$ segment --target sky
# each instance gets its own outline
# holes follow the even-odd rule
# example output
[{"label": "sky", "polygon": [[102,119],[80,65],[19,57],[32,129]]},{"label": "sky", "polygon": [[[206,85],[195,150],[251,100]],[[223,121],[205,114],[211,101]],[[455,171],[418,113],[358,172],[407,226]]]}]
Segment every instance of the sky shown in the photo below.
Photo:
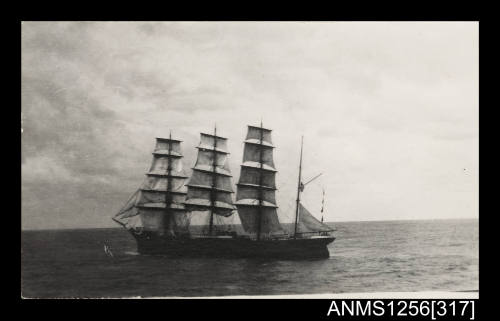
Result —
[{"label": "sky", "polygon": [[228,138],[229,161],[234,183],[238,180],[247,125],[262,125],[273,130],[280,221],[291,221],[294,214],[301,136],[304,135],[303,181],[322,173],[319,178],[307,185],[302,196],[304,204],[316,217],[320,218],[321,192],[325,190],[324,221],[347,221],[463,218],[478,218],[478,50],[478,22],[22,22],[22,40],[22,126],[22,229],[118,227],[111,219],[141,184],[150,166],[156,137],[167,137],[171,129],[173,137],[183,141],[184,165],[187,169],[194,165],[200,132],[212,132],[216,123],[218,134]]}]

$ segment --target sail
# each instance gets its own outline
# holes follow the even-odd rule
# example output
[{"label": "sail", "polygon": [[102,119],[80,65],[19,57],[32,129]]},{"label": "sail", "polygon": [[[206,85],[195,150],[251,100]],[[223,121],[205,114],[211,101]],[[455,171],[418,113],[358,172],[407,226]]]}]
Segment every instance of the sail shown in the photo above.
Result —
[{"label": "sail", "polygon": [[271,137],[271,130],[260,127],[248,126],[248,132],[244,143],[243,164],[242,162],[239,181],[237,185],[236,204],[241,222],[244,229],[247,233],[256,234],[260,237],[270,236],[274,234],[282,234],[284,231],[279,222],[277,214],[277,205],[275,194],[276,187],[275,180],[276,171],[273,158],[273,148]]},{"label": "sail", "polygon": [[182,162],[181,158],[174,156],[169,157],[168,154],[160,154],[154,153],[152,164],[150,169],[149,174],[166,175],[167,169],[170,164],[171,170],[171,175],[181,175],[183,169]]},{"label": "sail", "polygon": [[162,177],[152,176],[148,173],[146,178],[141,187],[141,189],[162,192],[166,192],[169,187],[169,191],[176,192],[186,192],[186,189],[184,185],[185,181],[187,177],[185,176],[173,176],[167,177],[166,175]]},{"label": "sail", "polygon": [[213,214],[224,216],[231,216],[235,208],[232,199],[233,187],[232,189],[231,174],[227,159],[227,139],[219,136],[201,133],[200,143],[197,147],[198,151],[197,159],[191,176],[187,184],[187,194],[185,204],[190,211],[200,211],[211,210]]},{"label": "sail", "polygon": [[186,212],[184,204],[187,192],[185,182],[188,177],[184,175],[182,167],[182,157],[180,145],[180,141],[168,138],[157,138],[150,170],[146,173],[146,177],[140,188],[136,191],[122,209],[112,218],[127,229],[137,232],[147,231],[161,234],[178,235],[186,233],[189,225],[189,213]]},{"label": "sail", "polygon": [[201,133],[200,136],[200,143],[198,147],[200,149],[204,149],[213,150],[215,145],[215,149],[220,152],[226,154],[228,154],[227,149],[227,138],[209,134]]},{"label": "sail", "polygon": [[299,202],[299,214],[297,226],[297,230],[302,233],[306,232],[322,232],[331,231],[332,229],[331,227],[321,222],[317,219]]},{"label": "sail", "polygon": [[245,143],[243,158],[243,164],[248,163],[258,165],[260,165],[261,159],[263,164],[266,165],[266,169],[274,169],[273,152],[273,148],[269,146],[250,143]]},{"label": "sail", "polygon": [[194,166],[192,174],[189,180],[188,187],[194,187],[207,188],[211,189],[213,187],[217,188],[217,189],[229,192],[233,192],[231,180],[231,176],[227,176],[227,173],[221,173],[218,171],[213,172],[213,169],[210,173],[203,168],[198,167],[200,166]]},{"label": "sail", "polygon": [[173,236],[188,233],[189,223],[189,216],[184,209],[174,209],[170,210],[168,215],[165,215],[165,209],[161,208],[150,208],[136,207],[137,215],[130,217],[125,226],[139,233],[146,231],[147,232],[155,232],[161,235],[165,234]]},{"label": "sail", "polygon": [[215,162],[217,172],[224,175],[231,176],[231,174],[226,161],[227,159],[227,154],[219,151],[214,152],[213,150],[201,149],[199,148],[196,162],[195,167],[198,169],[207,171],[212,173],[214,164]]},{"label": "sail", "polygon": [[266,189],[262,188],[261,191],[258,187],[258,185],[252,186],[247,185],[243,184],[239,184],[238,187],[237,201],[250,200],[255,200],[257,203],[260,197],[264,203],[265,202],[269,203],[269,205],[276,205],[275,189]]},{"label": "sail", "polygon": [[251,167],[247,165],[243,164],[241,168],[239,184],[249,185],[255,185],[256,187],[261,186],[265,188],[274,189],[276,188],[275,181],[275,176],[276,172],[267,170],[263,167],[262,168],[258,167]]},{"label": "sail", "polygon": [[139,211],[136,205],[137,200],[140,192],[141,191],[137,190],[120,210],[112,219],[117,222],[123,226],[127,229],[138,229],[142,228],[142,222],[139,215]]},{"label": "sail", "polygon": [[182,157],[181,153],[181,149],[180,145],[181,141],[169,138],[157,138],[154,153],[159,154],[169,154],[169,149],[170,151],[170,155],[181,157]]},{"label": "sail", "polygon": [[273,146],[271,135],[272,130],[268,129],[262,127],[252,126],[249,125],[247,134],[245,142],[249,143],[253,143],[261,145]]},{"label": "sail", "polygon": [[168,203],[168,208],[182,209],[184,208],[183,204],[185,200],[185,193],[171,193],[170,198],[167,202],[166,197],[165,192],[161,192],[144,190],[140,190],[140,193],[136,203],[137,206],[145,207],[158,208],[166,208]]},{"label": "sail", "polygon": [[283,234],[284,231],[278,219],[276,208],[263,207],[259,210],[258,206],[245,206],[237,205],[238,209],[238,214],[245,232],[252,234],[258,233],[259,224],[258,219],[260,210],[260,234],[263,238],[278,234]]}]

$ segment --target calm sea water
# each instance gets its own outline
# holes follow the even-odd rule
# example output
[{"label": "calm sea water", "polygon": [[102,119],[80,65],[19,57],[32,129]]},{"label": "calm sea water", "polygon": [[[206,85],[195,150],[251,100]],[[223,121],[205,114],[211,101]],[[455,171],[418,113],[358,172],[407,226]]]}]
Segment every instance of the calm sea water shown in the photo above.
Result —
[{"label": "calm sea water", "polygon": [[[137,255],[135,241],[124,229],[102,229],[22,231],[22,293],[24,297],[99,297],[152,296],[198,296],[296,294],[397,291],[429,291],[433,290],[460,291],[478,290],[478,220],[435,220],[424,221],[352,222],[331,224],[337,229],[335,242],[329,245],[330,258],[322,260],[296,261],[243,259],[170,259],[165,257]],[[102,241],[107,241],[112,247],[114,258],[108,257],[103,250]]]}]

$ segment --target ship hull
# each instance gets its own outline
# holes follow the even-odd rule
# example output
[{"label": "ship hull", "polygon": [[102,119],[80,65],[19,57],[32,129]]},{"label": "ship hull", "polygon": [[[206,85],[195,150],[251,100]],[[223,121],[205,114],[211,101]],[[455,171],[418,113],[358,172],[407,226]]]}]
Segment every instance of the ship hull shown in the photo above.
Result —
[{"label": "ship hull", "polygon": [[163,255],[171,257],[198,257],[235,258],[259,258],[282,259],[297,259],[328,258],[329,256],[327,245],[333,242],[335,238],[331,236],[326,237],[267,240],[253,240],[245,238],[220,238],[216,237],[171,239],[143,233],[139,235],[134,235],[137,241],[138,252],[141,254],[158,255]]}]

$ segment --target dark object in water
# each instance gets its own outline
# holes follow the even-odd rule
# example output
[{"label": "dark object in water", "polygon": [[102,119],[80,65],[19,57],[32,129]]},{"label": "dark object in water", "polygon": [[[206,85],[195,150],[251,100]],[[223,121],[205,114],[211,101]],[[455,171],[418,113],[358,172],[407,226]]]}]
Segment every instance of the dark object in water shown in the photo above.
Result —
[{"label": "dark object in water", "polygon": [[114,256],[111,250],[111,248],[105,241],[104,243],[104,251],[108,256],[113,258]]}]

